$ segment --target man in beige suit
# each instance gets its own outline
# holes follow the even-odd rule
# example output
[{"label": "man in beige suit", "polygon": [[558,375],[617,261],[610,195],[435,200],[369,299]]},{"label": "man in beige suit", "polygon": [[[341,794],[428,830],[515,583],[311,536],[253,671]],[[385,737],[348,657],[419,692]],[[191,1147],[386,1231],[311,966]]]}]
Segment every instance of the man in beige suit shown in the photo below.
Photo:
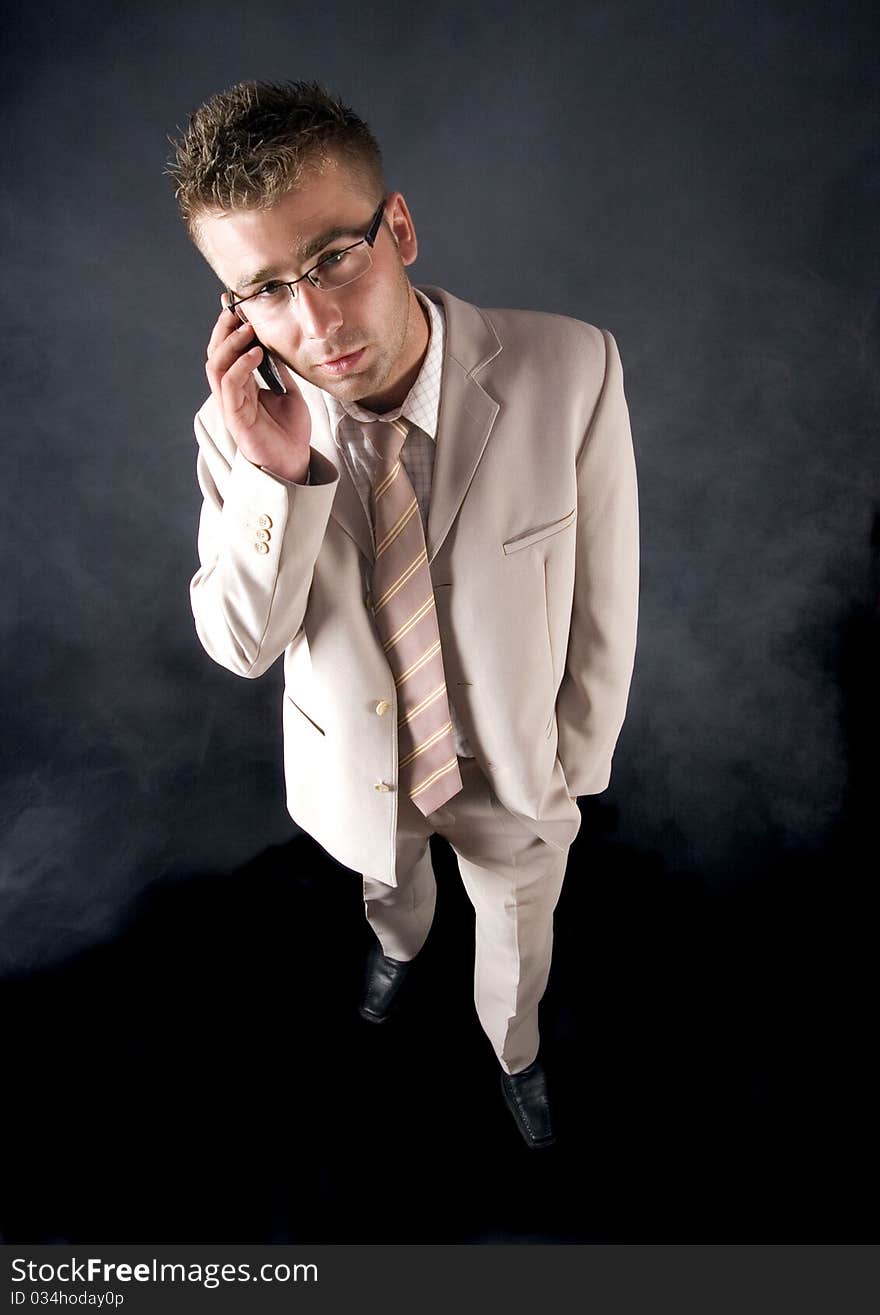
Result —
[{"label": "man in beige suit", "polygon": [[500,1063],[503,1094],[529,1147],[548,1146],[554,1139],[539,1048],[538,1009],[550,968],[553,912],[580,817],[575,797],[605,790],[627,701],[635,651],[638,584],[637,494],[631,437],[618,351],[611,334],[570,318],[533,312],[479,309],[436,287],[414,288],[405,272],[418,255],[414,224],[402,193],[386,190],[378,145],[362,120],[316,84],[241,84],[207,102],[193,116],[170,170],[187,230],[225,287],[205,366],[212,394],[195,418],[202,506],[192,601],[198,635],[211,657],[241,676],[258,677],[283,653],[285,772],[289,813],[337,859],[362,875],[366,914],[376,935],[360,1011],[371,1022],[385,1021],[430,928],[436,895],[427,839],[437,832],[451,843],[476,917],[475,1000],[478,1016]]}]

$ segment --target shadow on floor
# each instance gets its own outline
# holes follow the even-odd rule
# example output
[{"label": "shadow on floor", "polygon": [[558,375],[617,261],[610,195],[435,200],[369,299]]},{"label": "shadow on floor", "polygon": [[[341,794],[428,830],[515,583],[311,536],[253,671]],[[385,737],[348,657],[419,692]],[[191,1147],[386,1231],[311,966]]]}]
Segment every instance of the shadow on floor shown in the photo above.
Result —
[{"label": "shadow on floor", "polygon": [[706,898],[699,882],[664,871],[662,860],[615,845],[613,809],[590,799],[557,912],[554,969],[542,1009],[543,1050],[555,1098],[559,1142],[547,1152],[529,1153],[501,1100],[496,1062],[476,1020],[471,997],[473,922],[449,849],[437,841],[438,912],[400,1017],[381,1029],[360,1021],[355,1009],[370,935],[362,915],[358,880],[302,835],[229,875],[182,878],[152,888],[132,924],[113,943],[49,972],[5,984],[7,1150],[0,1221],[4,1241],[51,1242],[820,1242],[868,1240],[867,922],[857,905],[840,898],[839,861],[795,856],[740,897]]}]

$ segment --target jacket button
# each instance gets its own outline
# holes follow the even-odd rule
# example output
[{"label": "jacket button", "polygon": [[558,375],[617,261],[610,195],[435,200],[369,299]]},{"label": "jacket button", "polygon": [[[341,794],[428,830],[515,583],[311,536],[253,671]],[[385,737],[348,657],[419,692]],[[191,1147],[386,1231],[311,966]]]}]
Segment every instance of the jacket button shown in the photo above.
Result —
[{"label": "jacket button", "polygon": [[378,792],[389,792],[392,790],[392,786],[384,782],[378,782],[374,784],[374,790]]},{"label": "jacket button", "polygon": [[378,716],[384,716],[389,711],[391,704],[385,700],[379,700],[375,706],[375,711]]},{"label": "jacket button", "polygon": [[271,529],[273,523],[271,517],[265,514],[262,514],[257,517],[257,525],[263,529]]},{"label": "jacket button", "polygon": [[256,541],[252,544],[254,548],[258,553],[265,554],[269,552],[269,548],[268,544],[262,541]]}]

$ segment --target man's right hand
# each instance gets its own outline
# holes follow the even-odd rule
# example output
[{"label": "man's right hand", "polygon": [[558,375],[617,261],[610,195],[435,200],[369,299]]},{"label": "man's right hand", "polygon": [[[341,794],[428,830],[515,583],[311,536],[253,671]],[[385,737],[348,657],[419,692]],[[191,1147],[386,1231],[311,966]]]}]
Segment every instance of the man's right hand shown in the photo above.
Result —
[{"label": "man's right hand", "polygon": [[310,457],[311,416],[290,369],[285,369],[288,392],[282,396],[258,385],[253,373],[260,361],[262,348],[254,348],[255,334],[252,325],[242,323],[225,305],[214,326],[207,350],[206,374],[225,426],[246,459],[289,482],[306,483]]}]

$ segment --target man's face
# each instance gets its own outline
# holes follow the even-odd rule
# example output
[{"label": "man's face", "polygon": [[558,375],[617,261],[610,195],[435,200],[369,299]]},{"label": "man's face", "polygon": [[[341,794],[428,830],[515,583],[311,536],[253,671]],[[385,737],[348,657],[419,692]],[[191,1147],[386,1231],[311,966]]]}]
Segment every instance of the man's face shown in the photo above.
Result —
[{"label": "man's face", "polygon": [[[401,193],[391,193],[372,251],[372,267],[355,282],[339,289],[317,290],[306,279],[297,285],[297,297],[270,330],[259,327],[259,340],[297,374],[343,401],[359,401],[380,411],[401,403],[414,380],[427,344],[427,327],[404,268],[416,259],[417,243],[411,218]],[[269,281],[296,279],[328,252],[352,244],[365,234],[380,197],[368,195],[347,166],[332,161],[319,172],[314,169],[300,187],[267,211],[245,210],[206,214],[200,218],[200,249],[222,282],[242,297],[257,291]]]}]

